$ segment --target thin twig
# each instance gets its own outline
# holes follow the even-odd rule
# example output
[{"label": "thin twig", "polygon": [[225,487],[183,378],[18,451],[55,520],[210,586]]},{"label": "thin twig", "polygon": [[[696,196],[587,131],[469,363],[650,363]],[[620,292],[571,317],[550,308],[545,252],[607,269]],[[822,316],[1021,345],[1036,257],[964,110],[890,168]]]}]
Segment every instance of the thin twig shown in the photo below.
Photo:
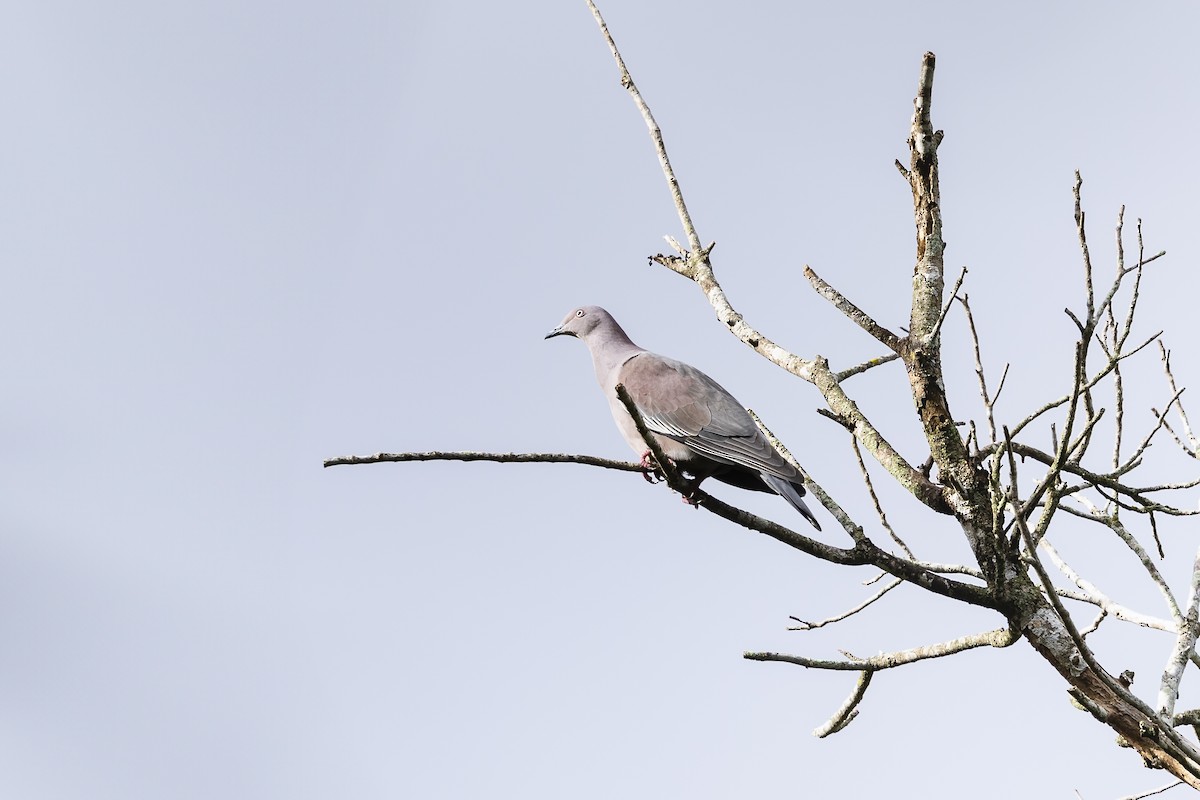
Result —
[{"label": "thin twig", "polygon": [[931,338],[937,338],[954,301],[958,298],[958,292],[968,271],[966,266],[963,266],[952,289],[949,299],[945,302],[936,324],[931,334]]},{"label": "thin twig", "polygon": [[[1177,408],[1183,432],[1187,439],[1186,445],[1176,436],[1176,440],[1180,445],[1182,449],[1194,458],[1200,457],[1197,439],[1193,432],[1182,404]],[[1174,375],[1170,362],[1170,352],[1160,340],[1159,344],[1160,357],[1170,389],[1177,398],[1182,390],[1177,389]],[[1174,431],[1170,431],[1174,437]]]},{"label": "thin twig", "polygon": [[1184,390],[1180,389],[1176,391],[1161,413],[1155,411],[1157,421],[1150,431],[1143,439],[1133,454],[1126,460],[1125,464],[1119,467],[1114,462],[1115,471],[1119,473],[1126,471],[1139,460],[1150,445],[1154,435],[1166,425],[1166,417],[1172,407],[1178,403]]},{"label": "thin twig", "polygon": [[[958,302],[963,306],[973,347],[976,374],[981,396],[986,410],[990,440],[991,444],[997,442],[997,431],[993,409],[995,401],[989,397],[985,373],[982,361],[980,341],[969,302],[969,295],[963,295]],[[1007,374],[1007,365],[1004,373]]]},{"label": "thin twig", "polygon": [[[592,0],[586,1],[607,43],[620,72],[621,85],[628,91],[647,125],[676,209],[693,253],[701,251],[701,243],[686,206],[679,184],[672,167],[663,140],[662,133],[648,105],[641,96],[609,30],[598,8]],[[676,270],[688,277],[693,277],[688,271],[682,269]]]},{"label": "thin twig", "polygon": [[789,627],[788,631],[806,631],[813,630],[842,621],[866,609],[898,586],[904,582],[899,578],[894,578],[873,595],[853,608],[834,616],[815,622],[809,622],[794,616],[789,617],[798,623],[799,627]]},{"label": "thin twig", "polygon": [[1100,625],[1108,616],[1108,612],[1102,608],[1093,621],[1087,628],[1081,630],[1081,636],[1086,639],[1087,636],[1097,631]]},{"label": "thin twig", "polygon": [[[1106,364],[1095,373],[1082,387],[1083,392],[1088,392],[1109,375],[1119,362],[1130,358],[1160,337],[1161,331],[1146,340],[1132,351],[1127,351],[1109,358]],[[1057,398],[1044,404],[1018,423],[1012,430],[1012,436],[1017,436],[1025,428],[1046,413],[1071,401],[1074,394],[1072,393]]]},{"label": "thin twig", "polygon": [[1118,799],[1121,800],[1143,800],[1148,797],[1162,793],[1168,790],[1184,784],[1185,783],[1181,780],[1141,794],[1128,795]]},{"label": "thin twig", "polygon": [[835,373],[835,378],[839,383],[849,378],[867,371],[875,367],[894,361],[900,357],[898,353],[890,353],[890,354],[872,359],[862,363],[854,367]]},{"label": "thin twig", "polygon": [[851,444],[865,485],[881,523],[892,539],[902,550],[909,559],[915,559],[914,554],[908,546],[897,534],[887,518],[875,489],[861,452],[857,439],[851,436]]}]

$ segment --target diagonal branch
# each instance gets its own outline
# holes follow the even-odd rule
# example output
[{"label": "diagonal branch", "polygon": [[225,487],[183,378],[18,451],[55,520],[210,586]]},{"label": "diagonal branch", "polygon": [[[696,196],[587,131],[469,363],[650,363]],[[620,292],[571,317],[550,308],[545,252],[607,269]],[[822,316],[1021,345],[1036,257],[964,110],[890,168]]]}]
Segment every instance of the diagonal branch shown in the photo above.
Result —
[{"label": "diagonal branch", "polygon": [[1019,635],[1007,627],[961,637],[945,642],[888,653],[884,653],[868,658],[845,661],[821,659],[767,652],[746,652],[743,657],[749,660],[778,662],[794,664],[808,668],[839,671],[875,671],[894,668],[924,660],[949,656],[971,649],[986,646],[1002,648],[1007,647],[1019,639]]},{"label": "diagonal branch", "polygon": [[849,378],[867,371],[873,368],[890,362],[899,358],[899,354],[892,353],[885,356],[878,357],[867,361],[848,369],[840,371],[835,374],[835,378],[839,383]]},{"label": "diagonal branch", "polygon": [[1117,516],[1104,514],[1087,498],[1077,496],[1076,500],[1085,506],[1091,513],[1090,519],[1104,525],[1117,535],[1136,557],[1162,596],[1177,630],[1183,624],[1183,616],[1174,594],[1151,557]]},{"label": "diagonal branch", "polygon": [[846,701],[826,723],[813,731],[813,735],[819,738],[824,738],[842,730],[857,717],[858,713],[857,707],[862,700],[874,674],[872,670],[864,670],[860,674],[854,690]]},{"label": "diagonal branch", "polygon": [[1117,800],[1141,800],[1164,792],[1168,790],[1184,784],[1182,780],[1164,785],[1156,789],[1141,793],[1132,795],[1127,795]]},{"label": "diagonal branch", "polygon": [[1160,717],[1169,722],[1173,719],[1175,703],[1179,692],[1179,685],[1190,654],[1194,652],[1197,640],[1200,635],[1200,550],[1198,550],[1193,566],[1188,599],[1174,648],[1164,670],[1158,700],[1158,710]]},{"label": "diagonal branch", "polygon": [[[664,144],[661,130],[654,118],[650,109],[640,94],[609,30],[598,8],[592,0],[586,1],[608,45],[620,72],[621,84],[629,93],[645,121],[655,145],[655,149],[661,164],[675,206],[691,248],[694,253],[702,251],[700,241],[686,206],[679,184],[672,167]],[[686,271],[676,270],[687,277],[695,277]]]},{"label": "diagonal branch", "polygon": [[826,360],[819,357],[810,364],[811,380],[825,398],[831,410],[896,481],[927,506],[940,513],[949,513],[950,509],[943,493],[943,489],[906,461],[863,414],[855,402],[846,394],[829,368]]},{"label": "diagonal branch", "polygon": [[721,322],[727,325],[734,335],[772,362],[803,379],[808,379],[806,368],[808,362],[783,348],[746,323],[740,314],[734,310],[713,272],[709,258],[711,246],[704,248],[686,206],[679,183],[671,166],[661,131],[647,103],[641,95],[599,10],[592,0],[586,0],[608,46],[620,73],[621,84],[629,93],[648,128],[680,221],[688,240],[690,252],[679,256],[652,256],[652,260],[696,282],[705,294]]},{"label": "diagonal branch", "polygon": [[965,265],[963,266],[950,293],[950,297],[944,304],[934,328],[929,338],[936,338],[939,334],[942,327],[949,313],[954,301],[958,298],[958,293],[968,271]]},{"label": "diagonal branch", "polygon": [[812,268],[806,265],[804,269],[804,274],[816,292],[827,300],[845,316],[877,340],[897,354],[901,352],[903,340],[894,333],[881,325],[820,277]]},{"label": "diagonal branch", "polygon": [[[995,398],[989,395],[985,372],[982,361],[980,341],[969,301],[969,296],[964,294],[959,300],[964,310],[973,347],[976,375],[985,409],[991,443],[995,443],[997,439],[997,429],[995,419],[994,408],[996,401],[1003,386],[1004,378],[1001,379],[1001,386],[997,390]],[[1007,365],[1003,374],[1007,375]]]},{"label": "diagonal branch", "polygon": [[1061,556],[1045,536],[1038,541],[1038,546],[1044,551],[1060,572],[1079,587],[1079,592],[1057,589],[1059,596],[1098,606],[1106,614],[1110,614],[1116,618],[1145,627],[1174,632],[1177,628],[1175,623],[1135,612],[1113,601],[1093,583],[1076,572]]},{"label": "diagonal branch", "polygon": [[[1167,427],[1183,451],[1194,458],[1200,457],[1200,445],[1197,438],[1193,432],[1181,402],[1178,409],[1183,434],[1187,440],[1186,445],[1171,429],[1169,425]],[[1170,390],[1177,398],[1183,390],[1177,389],[1175,379],[1170,361],[1170,352],[1160,340],[1159,343],[1160,357]]]},{"label": "diagonal branch", "polygon": [[842,621],[864,610],[879,600],[892,590],[904,582],[899,578],[894,578],[872,596],[850,609],[834,616],[815,622],[809,622],[794,616],[789,617],[800,625],[797,627],[789,627],[788,630],[795,631],[806,631],[813,630]]},{"label": "diagonal branch", "polygon": [[865,485],[881,524],[893,540],[910,560],[916,558],[907,544],[899,537],[890,523],[875,489],[861,452],[857,439],[851,438],[852,448]]},{"label": "diagonal branch", "polygon": [[[1139,724],[1143,727],[1155,726],[1152,732],[1142,730],[1141,735],[1155,741],[1164,748],[1162,753],[1176,760],[1180,770],[1172,768],[1171,772],[1188,781],[1189,785],[1200,788],[1200,756],[1193,745],[1181,737],[1170,724],[1170,718],[1163,723],[1152,709],[1100,666],[1061,601],[1053,583],[1036,552],[1036,546],[1032,535],[1018,511],[1018,500],[1010,496],[1009,501],[1016,513],[1015,524],[1027,548],[1028,562],[1033,568],[1044,588],[1044,596],[1049,602],[1057,619],[1073,644],[1075,668],[1082,674],[1084,666],[1111,693],[1146,718]],[[1073,695],[1078,699],[1084,695],[1080,692]],[[1156,719],[1161,723],[1155,727]]]}]

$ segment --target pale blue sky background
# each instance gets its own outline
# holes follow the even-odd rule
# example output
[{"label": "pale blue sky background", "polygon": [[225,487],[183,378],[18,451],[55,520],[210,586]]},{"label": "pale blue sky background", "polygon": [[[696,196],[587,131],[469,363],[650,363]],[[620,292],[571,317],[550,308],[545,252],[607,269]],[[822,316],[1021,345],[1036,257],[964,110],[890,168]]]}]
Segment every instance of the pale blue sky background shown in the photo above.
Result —
[{"label": "pale blue sky background", "polygon": [[[820,619],[859,602],[872,572],[833,569],[697,511],[635,476],[575,466],[423,464],[320,468],[324,456],[421,449],[548,450],[626,456],[578,342],[540,338],[574,304],[605,304],[641,344],[701,366],[759,412],[817,478],[866,524],[873,523],[843,431],[815,414],[817,391],[757,358],[720,328],[698,290],[644,259],[680,231],[648,139],[584,3],[55,2],[0,4],[0,337],[0,486],[0,796],[16,798],[777,797],[1113,797],[1165,783],[1066,700],[1063,682],[1023,644],[878,675],[853,726],[824,742],[809,735],[850,693],[854,676],[742,661],[743,650],[870,655],[996,627],[998,618],[904,589],[853,625],[789,634],[788,614]],[[1061,308],[1081,306],[1070,192],[1073,169],[1083,169],[1097,270],[1108,275],[1117,207],[1145,220],[1149,250],[1168,249],[1145,289],[1143,333],[1165,328],[1183,384],[1200,372],[1193,343],[1197,236],[1197,11],[1181,4],[701,3],[607,0],[601,8],[664,132],[695,218],[735,305],[780,343],[843,368],[880,352],[808,289],[800,267],[810,265],[894,330],[905,324],[913,252],[910,195],[891,162],[902,158],[921,53],[938,53],[934,122],[948,133],[941,151],[948,265],[965,265],[990,369],[1016,360],[1001,411],[1010,422],[1064,389],[1072,329]],[[864,407],[914,462],[924,459],[899,369],[851,383]],[[1150,587],[1120,582],[1131,559],[1091,530],[1061,545],[1122,601],[1165,615]],[[1128,636],[1106,625],[1095,641],[1114,668],[1133,667],[1148,698],[1171,645],[1163,633]],[[892,520],[925,558],[965,559],[953,526],[885,489]],[[948,382],[960,416],[973,412],[973,378],[958,316],[947,322]],[[1172,583],[1184,586],[1196,525],[1164,526]],[[1154,363],[1130,380],[1131,418],[1165,397]],[[803,525],[779,499],[715,491],[782,521]],[[1177,475],[1195,472],[1162,445]]]}]

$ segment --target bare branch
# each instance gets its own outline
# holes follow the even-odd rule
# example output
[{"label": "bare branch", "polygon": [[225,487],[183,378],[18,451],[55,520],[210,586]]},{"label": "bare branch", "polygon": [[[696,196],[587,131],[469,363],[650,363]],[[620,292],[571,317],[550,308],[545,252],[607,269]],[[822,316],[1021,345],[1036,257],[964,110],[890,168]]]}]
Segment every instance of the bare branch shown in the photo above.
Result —
[{"label": "bare branch", "polygon": [[[1118,363],[1131,357],[1161,336],[1161,331],[1146,340],[1134,350],[1122,352],[1109,358],[1106,364],[1081,386],[1081,393],[1085,393],[1090,391],[1112,372]],[[1067,394],[1046,403],[1019,422],[1011,431],[1011,435],[1015,437],[1025,428],[1044,414],[1071,401],[1074,394],[1074,387],[1071,395]],[[1077,341],[1077,347],[1081,344]]]},{"label": "bare branch", "polygon": [[945,303],[930,338],[936,338],[938,335],[953,304],[954,300],[958,299],[958,292],[968,271],[966,266],[963,266],[953,287],[949,298]]},{"label": "bare branch", "polygon": [[[1185,445],[1177,436],[1175,437],[1181,448],[1194,458],[1200,457],[1198,441],[1192,430],[1185,411],[1180,403],[1178,411],[1183,432],[1188,441]],[[1179,396],[1183,390],[1177,389],[1175,379],[1170,362],[1170,351],[1159,341],[1160,358],[1170,389],[1175,397]],[[1174,431],[1170,431],[1174,437]]]},{"label": "bare branch", "polygon": [[486,461],[502,463],[573,463],[631,472],[645,472],[640,464],[586,455],[557,453],[497,453],[470,451],[428,451],[430,452],[378,453],[368,456],[345,456],[326,459],[323,463],[323,467],[389,462],[438,461]]},{"label": "bare branch", "polygon": [[941,309],[944,285],[943,256],[945,245],[942,235],[937,149],[942,139],[942,132],[934,130],[931,119],[932,91],[936,60],[933,53],[928,52],[923,56],[908,143],[910,151],[910,184],[913,191],[914,214],[917,236],[917,262],[914,270],[912,310],[909,336],[923,347],[932,347],[935,341]]},{"label": "bare branch", "polygon": [[1143,800],[1145,798],[1160,794],[1168,790],[1184,784],[1184,782],[1180,780],[1141,794],[1128,795],[1118,799],[1121,800]]},{"label": "bare branch", "polygon": [[[1092,519],[1103,524],[1115,533],[1137,558],[1162,596],[1174,622],[1174,630],[1179,630],[1183,623],[1183,616],[1174,594],[1159,570],[1146,551],[1117,516],[1104,514],[1086,498],[1078,497],[1078,501],[1090,510]],[[1153,513],[1150,517],[1153,524]]]},{"label": "bare branch", "polygon": [[[1166,425],[1166,417],[1172,407],[1179,402],[1183,390],[1177,390],[1161,413],[1155,411],[1156,417],[1156,423],[1143,439],[1136,450],[1122,466],[1117,468],[1115,472],[1120,473],[1133,468],[1149,446],[1156,433]],[[1114,462],[1114,467],[1118,466]]]},{"label": "bare branch", "polygon": [[845,661],[818,659],[768,652],[746,652],[743,657],[749,660],[781,662],[817,669],[841,671],[876,671],[898,667],[923,660],[948,656],[971,649],[986,646],[1004,648],[1018,640],[1019,636],[1008,628],[1000,628],[994,630],[962,637],[945,642],[889,653],[884,653],[868,658]]},{"label": "bare branch", "polygon": [[[1130,487],[1109,476],[1093,472],[1072,461],[1059,464],[1058,468],[1063,472],[1075,475],[1083,479],[1093,488],[1099,490],[1104,488],[1128,497],[1142,507],[1129,509],[1143,513],[1151,510],[1174,516],[1187,516],[1200,514],[1200,510],[1192,510],[1163,505],[1151,500],[1145,496],[1147,491],[1159,491],[1183,487],[1177,487],[1173,485],[1142,488]],[[1013,441],[1010,446],[1015,454],[1035,459],[1049,466],[1055,465],[1055,457],[1036,448]]]},{"label": "bare branch", "polygon": [[888,520],[886,514],[883,510],[860,450],[857,439],[851,438],[852,447],[865,485],[881,523],[892,539],[902,550],[909,559],[916,557],[906,543],[898,536]]},{"label": "bare branch", "polygon": [[1086,239],[1085,213],[1081,206],[1081,192],[1082,180],[1080,172],[1076,169],[1073,193],[1075,205],[1074,213],[1078,237],[1083,256],[1085,272],[1086,298],[1087,318],[1090,324],[1094,318],[1095,306],[1095,297],[1092,274],[1092,265]]},{"label": "bare branch", "polygon": [[870,670],[864,670],[860,674],[854,690],[846,701],[826,723],[813,731],[813,735],[819,738],[824,738],[842,730],[857,717],[858,713],[857,707],[865,694],[874,673]]},{"label": "bare branch", "polygon": [[945,487],[942,499],[958,518],[986,575],[996,570],[996,554],[981,538],[993,522],[986,473],[978,468],[958,430],[945,388],[939,333],[943,307],[945,242],[943,235],[937,150],[943,138],[942,132],[934,130],[931,117],[932,91],[936,57],[927,51],[922,60],[908,142],[910,154],[909,181],[912,192],[916,245],[916,262],[913,270],[909,334],[903,352],[911,393],[930,453]]},{"label": "bare branch", "polygon": [[870,597],[856,606],[840,614],[815,622],[808,622],[792,615],[791,619],[799,623],[799,627],[789,627],[788,630],[795,631],[806,631],[813,630],[842,621],[860,612],[869,607],[903,582],[901,578],[892,578],[885,586]]},{"label": "bare branch", "polygon": [[[1124,427],[1124,383],[1119,364],[1114,370],[1114,447],[1112,457],[1113,470],[1119,469],[1121,462],[1120,456]],[[1123,336],[1117,327],[1113,305],[1110,303],[1105,307],[1106,329],[1112,340],[1111,353],[1119,353],[1124,340]],[[1124,273],[1123,223],[1125,208],[1122,204],[1119,213],[1116,234],[1117,261],[1116,268],[1118,284]],[[1124,331],[1126,336],[1131,328],[1136,303],[1137,294],[1135,281],[1134,296],[1129,308]],[[1141,274],[1139,270],[1138,282]]]},{"label": "bare branch", "polygon": [[[986,411],[989,433],[989,441],[993,443],[997,442],[997,431],[994,413],[994,400],[989,395],[984,368],[982,362],[980,342],[973,316],[969,303],[969,296],[965,295],[958,299],[964,310],[973,347],[977,380],[979,384],[981,397]],[[1007,375],[1007,365],[1003,374]]]},{"label": "bare branch", "polygon": [[[607,43],[619,70],[621,84],[629,93],[647,125],[676,209],[693,253],[701,251],[701,244],[687,208],[667,153],[660,128],[655,120],[649,107],[643,99],[632,78],[598,8],[592,0],[586,1]],[[676,270],[687,277],[694,278],[687,270],[682,268]]]},{"label": "bare branch", "polygon": [[1046,553],[1057,568],[1082,591],[1082,595],[1061,590],[1057,590],[1060,596],[1096,605],[1106,614],[1110,614],[1119,619],[1142,626],[1172,632],[1176,630],[1176,625],[1170,621],[1152,617],[1135,612],[1114,602],[1100,589],[1069,566],[1045,536],[1037,544]]},{"label": "bare branch", "polygon": [[1177,713],[1174,718],[1173,723],[1176,727],[1186,725],[1200,725],[1200,708]]},{"label": "bare branch", "polygon": [[1197,640],[1200,635],[1200,550],[1198,550],[1194,561],[1187,604],[1174,648],[1164,669],[1158,701],[1158,711],[1161,717],[1169,722],[1173,720],[1175,703],[1178,696],[1180,682],[1190,654],[1194,652]]},{"label": "bare branch", "polygon": [[875,367],[894,361],[900,357],[897,353],[892,353],[887,355],[872,359],[854,367],[835,373],[835,380],[840,383],[849,378],[867,371]]},{"label": "bare branch", "polygon": [[679,184],[671,166],[661,131],[654,119],[648,105],[640,94],[608,28],[593,0],[586,0],[608,45],[618,68],[622,85],[630,94],[648,128],[682,226],[687,236],[690,250],[686,251],[674,241],[668,238],[680,256],[652,256],[650,260],[665,266],[697,283],[716,312],[719,320],[726,325],[737,338],[773,363],[805,380],[810,380],[808,373],[809,362],[783,348],[751,326],[734,309],[716,278],[709,260],[709,253],[713,245],[704,248],[685,204]]},{"label": "bare branch", "polygon": [[804,268],[804,274],[816,292],[826,299],[854,323],[890,349],[899,355],[902,344],[901,338],[878,323],[825,281],[807,264]]},{"label": "bare branch", "polygon": [[940,487],[906,461],[872,424],[844,391],[829,368],[826,360],[819,357],[810,364],[811,381],[821,391],[836,419],[854,433],[855,437],[889,473],[901,485],[927,506],[940,513],[949,513],[949,507]]},{"label": "bare branch", "polygon": [[1108,612],[1103,609],[1101,609],[1091,624],[1086,628],[1081,630],[1081,636],[1086,639],[1086,637],[1097,630],[1102,622],[1107,618]]},{"label": "bare branch", "polygon": [[[1098,663],[1063,605],[1047,572],[1037,555],[1033,538],[1022,517],[1016,513],[1015,521],[1018,530],[1028,549],[1028,562],[1034,569],[1044,587],[1044,595],[1049,601],[1055,613],[1074,645],[1074,652],[1092,674],[1111,692],[1151,721],[1160,719],[1150,707],[1130,692],[1128,688],[1109,675]],[[1200,756],[1193,745],[1185,740],[1168,723],[1156,728],[1157,734],[1152,737],[1162,745],[1171,745],[1163,753],[1179,761],[1181,772],[1172,769],[1172,773],[1188,779],[1189,784],[1200,788],[1200,779],[1195,778],[1200,769]],[[1016,512],[1017,499],[1013,497],[1009,501]],[[1078,670],[1082,665],[1076,664]]]}]

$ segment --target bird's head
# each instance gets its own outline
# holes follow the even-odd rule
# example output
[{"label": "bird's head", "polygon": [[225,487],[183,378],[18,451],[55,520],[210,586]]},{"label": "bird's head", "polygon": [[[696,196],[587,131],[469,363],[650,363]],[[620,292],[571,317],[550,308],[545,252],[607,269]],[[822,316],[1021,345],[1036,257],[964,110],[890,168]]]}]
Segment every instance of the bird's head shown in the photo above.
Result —
[{"label": "bird's head", "polygon": [[583,306],[570,311],[558,326],[551,330],[544,338],[548,339],[556,336],[567,335],[582,339],[586,339],[590,333],[600,327],[614,324],[612,317],[602,308],[598,306]]}]

